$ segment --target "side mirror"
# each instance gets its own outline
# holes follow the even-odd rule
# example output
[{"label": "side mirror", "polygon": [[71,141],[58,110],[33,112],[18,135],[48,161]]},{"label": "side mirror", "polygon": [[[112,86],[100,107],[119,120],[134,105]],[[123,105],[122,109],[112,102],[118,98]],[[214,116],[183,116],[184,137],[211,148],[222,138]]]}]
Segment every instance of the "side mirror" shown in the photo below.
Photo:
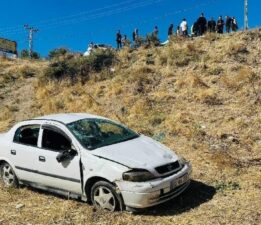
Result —
[{"label": "side mirror", "polygon": [[72,159],[73,157],[77,155],[77,151],[73,149],[69,149],[71,150],[66,150],[59,153],[56,158],[57,162],[60,163],[64,162],[64,161]]}]

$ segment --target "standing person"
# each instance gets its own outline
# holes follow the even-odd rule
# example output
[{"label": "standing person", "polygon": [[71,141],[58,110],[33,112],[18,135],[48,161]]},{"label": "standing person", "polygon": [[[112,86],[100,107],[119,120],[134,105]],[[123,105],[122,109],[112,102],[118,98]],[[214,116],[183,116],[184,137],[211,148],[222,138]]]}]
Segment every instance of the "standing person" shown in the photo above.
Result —
[{"label": "standing person", "polygon": [[193,32],[194,36],[198,36],[199,34],[199,27],[197,22],[196,21],[193,25]]},{"label": "standing person", "polygon": [[138,47],[138,30],[139,29],[135,28],[132,34],[133,44],[134,47]]},{"label": "standing person", "polygon": [[122,46],[122,36],[120,30],[116,33],[116,37],[117,49],[120,49]]},{"label": "standing person", "polygon": [[223,21],[222,16],[220,16],[217,22],[217,33],[222,34],[223,34],[224,26],[224,19]]},{"label": "standing person", "polygon": [[199,29],[199,35],[201,36],[206,32],[207,22],[206,17],[205,19],[203,12],[198,19],[197,21]]},{"label": "standing person", "polygon": [[157,38],[158,38],[158,35],[159,31],[158,26],[155,26],[153,32],[153,36]]},{"label": "standing person", "polygon": [[232,18],[230,16],[226,16],[226,32],[229,33],[230,33],[232,25]]},{"label": "standing person", "polygon": [[138,35],[138,30],[139,29],[135,28],[132,35],[133,39],[133,42],[137,41]]},{"label": "standing person", "polygon": [[127,35],[124,35],[121,41],[123,47],[127,45]]},{"label": "standing person", "polygon": [[168,39],[170,39],[173,34],[173,30],[174,26],[175,25],[171,24],[168,29]]},{"label": "standing person", "polygon": [[186,19],[184,18],[180,25],[181,31],[181,35],[185,37],[188,35],[188,25]]},{"label": "standing person", "polygon": [[234,16],[233,18],[232,16],[232,31],[235,32],[237,31],[238,27],[237,21]]},{"label": "standing person", "polygon": [[216,23],[214,19],[213,18],[212,16],[211,18],[208,22],[208,31],[213,33],[214,32],[216,31]]},{"label": "standing person", "polygon": [[181,31],[180,26],[177,26],[176,34],[177,36],[181,36]]}]

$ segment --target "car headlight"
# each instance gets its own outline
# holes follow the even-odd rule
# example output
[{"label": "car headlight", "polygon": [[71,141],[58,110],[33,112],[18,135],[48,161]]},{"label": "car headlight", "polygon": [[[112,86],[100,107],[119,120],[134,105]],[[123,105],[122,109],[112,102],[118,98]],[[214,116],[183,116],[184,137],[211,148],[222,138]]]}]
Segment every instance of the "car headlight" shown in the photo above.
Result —
[{"label": "car headlight", "polygon": [[189,163],[185,158],[181,157],[179,160],[179,163],[181,167],[182,167],[187,164]]},{"label": "car headlight", "polygon": [[140,169],[136,169],[123,173],[123,180],[127,181],[138,182],[143,182],[151,180],[155,178],[153,174],[146,170]]}]

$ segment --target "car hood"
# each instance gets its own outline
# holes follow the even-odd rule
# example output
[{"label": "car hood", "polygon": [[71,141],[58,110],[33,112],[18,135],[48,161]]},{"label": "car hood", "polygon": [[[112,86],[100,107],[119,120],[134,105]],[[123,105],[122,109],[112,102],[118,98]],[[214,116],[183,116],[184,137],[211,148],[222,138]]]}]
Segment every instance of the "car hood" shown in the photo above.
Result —
[{"label": "car hood", "polygon": [[100,148],[93,151],[92,154],[112,161],[118,163],[119,163],[131,168],[153,169],[158,166],[164,165],[178,160],[178,156],[172,151],[165,146],[154,140],[143,135],[135,139]]}]

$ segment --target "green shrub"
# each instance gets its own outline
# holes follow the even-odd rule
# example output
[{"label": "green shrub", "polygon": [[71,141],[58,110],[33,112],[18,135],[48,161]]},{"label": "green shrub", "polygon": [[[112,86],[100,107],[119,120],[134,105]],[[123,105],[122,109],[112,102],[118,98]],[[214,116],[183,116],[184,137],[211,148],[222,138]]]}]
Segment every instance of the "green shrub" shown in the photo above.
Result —
[{"label": "green shrub", "polygon": [[160,45],[160,41],[157,36],[152,33],[153,34],[148,34],[146,38],[147,44],[150,46],[159,46]]},{"label": "green shrub", "polygon": [[54,59],[57,58],[61,56],[65,56],[65,55],[70,53],[70,51],[66,48],[56,48],[58,49],[51,50],[48,55],[49,60],[50,59]]},{"label": "green shrub", "polygon": [[[22,50],[20,54],[20,56],[22,59],[26,59],[30,58],[30,55],[28,50]],[[36,52],[32,52],[32,54],[31,58],[34,59],[40,59],[40,54]]]},{"label": "green shrub", "polygon": [[105,68],[107,68],[111,66],[114,62],[115,60],[115,56],[113,51],[111,50],[101,50],[97,49],[99,50],[95,50],[92,54],[87,57],[85,61],[92,67],[90,68],[96,72],[99,72]]},{"label": "green shrub", "polygon": [[104,69],[108,68],[114,63],[115,59],[114,52],[110,50],[95,50],[92,54],[86,57],[71,53],[65,53],[65,55],[59,55],[59,57],[54,57],[46,70],[45,70],[43,78],[59,80],[67,78],[72,79],[70,80],[75,81],[78,79],[85,80],[89,80],[91,72],[100,72]]}]

